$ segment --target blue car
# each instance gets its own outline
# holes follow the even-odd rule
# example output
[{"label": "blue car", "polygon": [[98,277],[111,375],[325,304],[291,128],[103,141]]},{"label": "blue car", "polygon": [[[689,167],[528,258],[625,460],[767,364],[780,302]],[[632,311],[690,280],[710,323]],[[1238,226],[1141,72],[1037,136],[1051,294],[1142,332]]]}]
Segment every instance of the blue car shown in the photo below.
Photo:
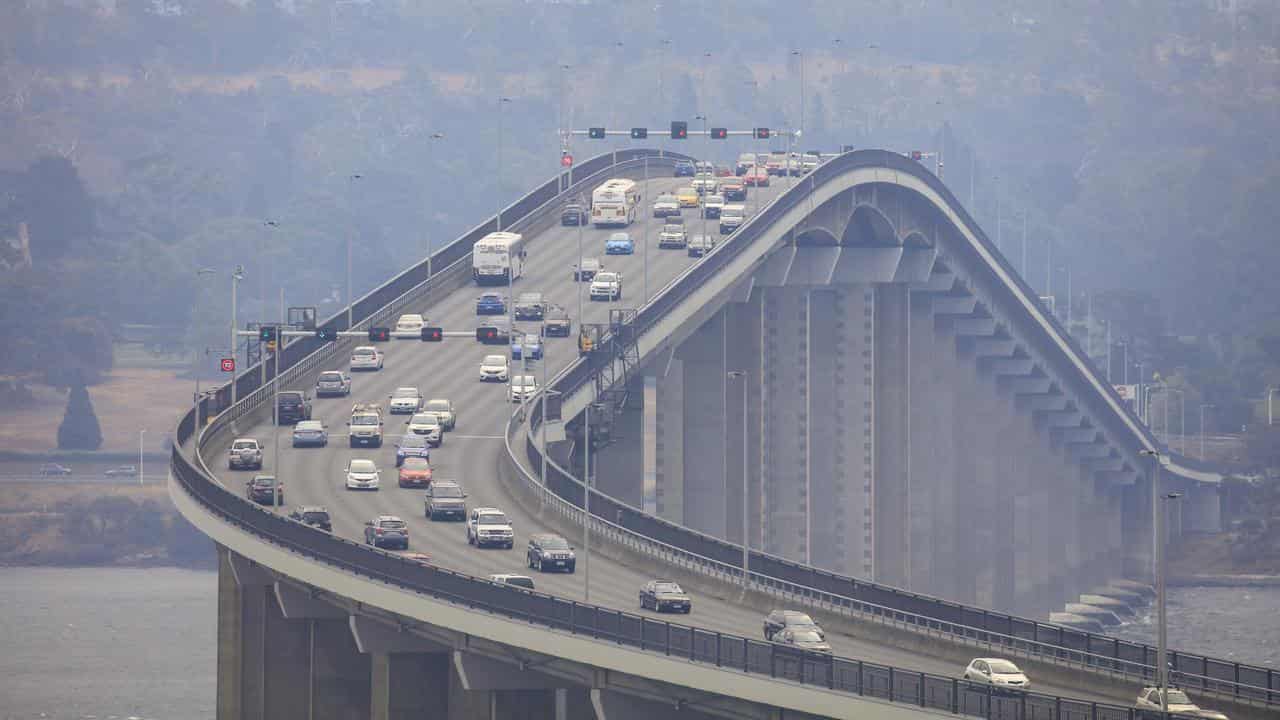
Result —
[{"label": "blue car", "polygon": [[487,292],[478,297],[476,303],[476,315],[504,315],[507,311],[506,300],[504,296],[496,292]]},{"label": "blue car", "polygon": [[526,334],[513,337],[511,344],[511,355],[512,359],[519,360],[524,357],[535,360],[543,358],[543,350],[541,338],[535,334]]},{"label": "blue car", "polygon": [[691,177],[695,176],[696,170],[695,166],[691,161],[683,160],[675,161],[674,168],[674,177]]},{"label": "blue car", "polygon": [[405,459],[411,457],[417,457],[429,460],[430,449],[425,436],[415,435],[410,434],[404,436],[397,441],[396,450],[396,466],[399,467],[403,464]]},{"label": "blue car", "polygon": [[615,232],[607,239],[605,250],[607,255],[629,255],[634,253],[634,244],[629,234],[625,232]]}]

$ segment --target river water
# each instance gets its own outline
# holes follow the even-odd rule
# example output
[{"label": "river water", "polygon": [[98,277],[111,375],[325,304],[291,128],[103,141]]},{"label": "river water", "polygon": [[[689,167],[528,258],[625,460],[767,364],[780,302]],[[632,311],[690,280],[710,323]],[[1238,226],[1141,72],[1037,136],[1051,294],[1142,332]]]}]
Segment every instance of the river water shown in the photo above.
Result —
[{"label": "river water", "polygon": [[[216,573],[170,569],[113,569],[0,568],[0,720],[97,720],[135,718],[147,720],[211,720],[215,713],[216,658]],[[1170,646],[1244,662],[1280,667],[1280,623],[1275,620],[1280,604],[1280,588],[1221,588],[1197,587],[1169,589]],[[1134,619],[1115,633],[1130,639],[1154,643],[1154,628],[1147,614]]]}]

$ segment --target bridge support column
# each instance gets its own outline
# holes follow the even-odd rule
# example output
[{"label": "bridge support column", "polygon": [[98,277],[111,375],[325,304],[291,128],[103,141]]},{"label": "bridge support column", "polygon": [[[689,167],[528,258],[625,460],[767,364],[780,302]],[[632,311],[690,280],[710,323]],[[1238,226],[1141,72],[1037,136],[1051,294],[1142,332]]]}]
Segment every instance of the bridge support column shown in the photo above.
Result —
[{"label": "bridge support column", "polygon": [[726,436],[727,432],[726,405],[726,320],[724,310],[714,314],[677,349],[676,354],[682,361],[683,372],[684,434],[684,517],[686,526],[722,538],[726,536]]},{"label": "bridge support column", "polygon": [[911,388],[910,357],[911,352],[909,326],[910,292],[905,284],[876,285],[874,359],[875,373],[874,424],[875,471],[873,520],[875,541],[874,560],[876,581],[899,587],[907,587],[910,573],[911,438],[908,418]]},{"label": "bridge support column", "polygon": [[[653,404],[646,403],[645,412],[653,414],[654,440],[655,510],[658,516],[675,523],[684,524],[684,463],[683,362],[673,354],[655,370]],[[646,402],[650,396],[646,390]]]},{"label": "bridge support column", "polygon": [[1123,575],[1129,578],[1154,582],[1153,533],[1151,511],[1151,471],[1148,464],[1135,483],[1124,488],[1121,501],[1123,517],[1124,547]]},{"label": "bridge support column", "polygon": [[356,649],[370,658],[370,717],[374,720],[407,720],[431,717],[443,717],[449,701],[450,649],[371,618],[351,614],[348,623]]},{"label": "bridge support column", "polygon": [[1185,499],[1178,503],[1182,508],[1183,526],[1184,531],[1191,532],[1221,532],[1221,501],[1218,488],[1210,486],[1193,485],[1188,489]]},{"label": "bridge support column", "polygon": [[453,671],[450,682],[449,720],[590,720],[593,715],[585,688],[565,687],[565,681],[510,664],[462,651],[454,651],[452,655]]},{"label": "bridge support column", "polygon": [[710,720],[715,717],[675,702],[660,702],[622,694],[608,689],[590,689],[590,698],[595,720],[652,720],[658,718],[671,718],[675,720]]},{"label": "bridge support column", "polygon": [[799,562],[810,562],[808,443],[809,413],[809,291],[803,288],[781,287],[763,287],[763,351],[764,375],[763,414],[767,419],[764,435],[763,461],[764,545],[765,551]]},{"label": "bridge support column", "polygon": [[[746,302],[729,303],[725,308],[727,341],[726,371],[746,371],[747,393],[744,407],[741,380],[729,380],[726,392],[726,496],[727,540],[740,543],[743,536],[742,500],[744,472],[747,480],[748,512],[748,532],[752,547],[760,548],[760,517],[761,441],[766,431],[761,416],[761,386],[763,362],[760,292],[756,291]],[[743,452],[743,416],[746,420],[746,453]]]},{"label": "bridge support column", "polygon": [[348,618],[311,620],[312,629],[311,667],[312,673],[312,713],[309,720],[345,720],[349,718],[366,716],[371,706],[371,663],[369,655],[360,653],[352,636]]}]

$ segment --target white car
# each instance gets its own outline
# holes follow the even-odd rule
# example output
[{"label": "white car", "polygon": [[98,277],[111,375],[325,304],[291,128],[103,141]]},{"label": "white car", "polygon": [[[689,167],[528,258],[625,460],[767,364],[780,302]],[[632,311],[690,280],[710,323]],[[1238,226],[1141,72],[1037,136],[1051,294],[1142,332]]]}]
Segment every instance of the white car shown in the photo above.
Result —
[{"label": "white car", "polygon": [[390,395],[389,412],[393,414],[409,414],[418,412],[421,408],[424,400],[420,391],[413,387],[399,387]]},{"label": "white car", "polygon": [[589,295],[591,300],[620,300],[622,296],[622,277],[620,273],[612,272],[602,272],[596,274],[589,287]]},{"label": "white car", "polygon": [[674,195],[666,194],[658,196],[653,204],[653,216],[659,218],[663,218],[674,215],[680,215],[680,205]]},{"label": "white car", "polygon": [[718,180],[713,174],[701,174],[694,179],[691,184],[695,191],[700,195],[715,193],[718,188]]},{"label": "white car", "polygon": [[352,352],[350,367],[351,371],[362,370],[376,371],[383,369],[384,358],[382,353],[372,346],[358,346]]},{"label": "white car", "polygon": [[726,203],[725,199],[720,193],[704,196],[702,213],[704,218],[709,219],[718,219],[721,211]]},{"label": "white car", "polygon": [[439,447],[443,441],[443,427],[437,413],[431,412],[418,412],[406,424],[406,434],[424,436],[431,447]]},{"label": "white car", "polygon": [[[1197,705],[1180,689],[1170,687],[1165,689],[1165,698],[1168,712],[1177,715],[1183,715],[1212,720],[1228,720],[1226,715],[1216,711],[1202,709]],[[1160,694],[1159,688],[1152,686],[1146,686],[1138,696],[1135,703],[1138,708],[1144,710],[1161,711]]]},{"label": "white car", "polygon": [[533,397],[537,390],[536,381],[534,375],[515,375],[511,377],[508,392],[508,400],[513,403],[525,401]]},{"label": "white car", "polygon": [[468,515],[467,526],[467,542],[481,548],[487,545],[499,545],[511,550],[514,544],[514,532],[511,523],[500,509],[489,507],[474,508]]},{"label": "white car", "polygon": [[423,409],[430,412],[436,413],[445,432],[453,430],[456,426],[457,414],[450,400],[442,398],[434,398],[427,401]]},{"label": "white car", "polygon": [[347,490],[375,490],[379,489],[380,473],[373,460],[366,459],[350,459],[344,471],[346,486]]},{"label": "white car", "polygon": [[480,365],[479,377],[482,382],[488,381],[507,382],[509,375],[509,365],[507,355],[487,355],[483,359]]},{"label": "white car", "polygon": [[392,337],[400,339],[421,339],[421,331],[426,322],[423,316],[419,314],[403,314],[398,319],[392,333]]},{"label": "white car", "polygon": [[1013,663],[1007,660],[998,658],[975,658],[966,668],[963,675],[964,679],[972,682],[990,685],[995,689],[1015,691],[1025,691],[1031,687],[1031,683],[1025,674]]}]

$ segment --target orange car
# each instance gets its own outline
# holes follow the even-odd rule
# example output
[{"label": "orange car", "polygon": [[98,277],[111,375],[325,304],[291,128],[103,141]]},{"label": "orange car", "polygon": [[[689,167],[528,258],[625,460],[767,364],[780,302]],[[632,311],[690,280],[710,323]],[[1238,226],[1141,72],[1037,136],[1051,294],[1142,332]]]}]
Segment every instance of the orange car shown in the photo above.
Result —
[{"label": "orange car", "polygon": [[770,179],[769,174],[766,169],[757,165],[750,168],[743,178],[746,185],[749,186],[764,187],[770,185]]},{"label": "orange car", "polygon": [[424,487],[430,482],[432,475],[432,469],[427,459],[418,457],[407,457],[399,469],[398,482],[400,487]]}]

